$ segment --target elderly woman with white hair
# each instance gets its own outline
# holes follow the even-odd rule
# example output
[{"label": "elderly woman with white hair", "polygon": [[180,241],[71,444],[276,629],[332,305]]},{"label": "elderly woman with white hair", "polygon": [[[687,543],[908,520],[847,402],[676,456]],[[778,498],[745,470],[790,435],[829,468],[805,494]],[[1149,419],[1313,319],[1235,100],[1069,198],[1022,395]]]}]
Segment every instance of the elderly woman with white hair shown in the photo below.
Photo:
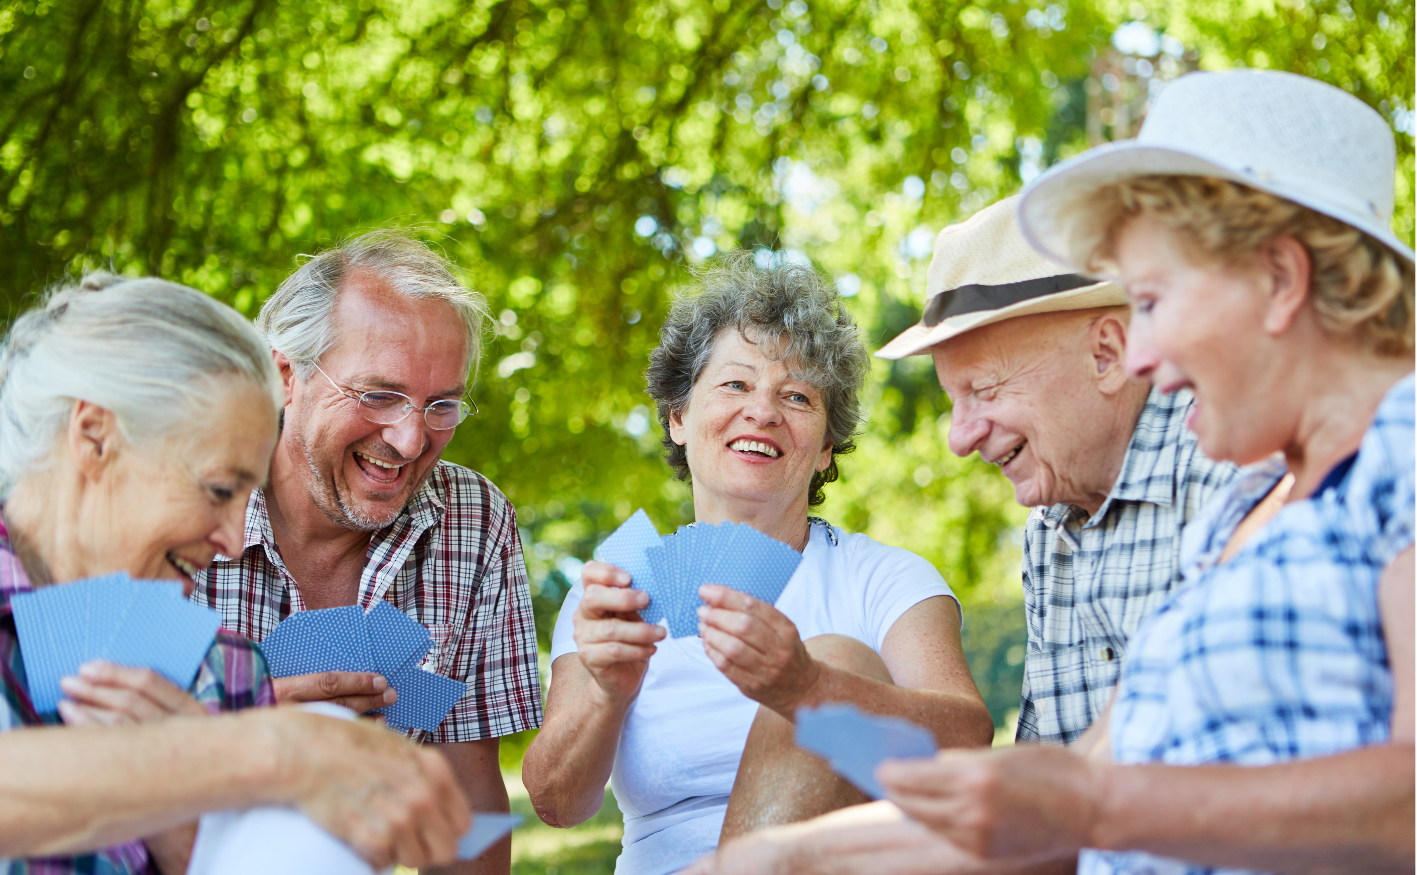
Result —
[{"label": "elderly woman with white hair", "polygon": [[592,561],[563,606],[554,638],[546,724],[527,753],[522,776],[539,816],[550,825],[571,826],[597,811],[608,778],[627,821],[617,872],[647,875],[677,871],[724,840],[772,824],[794,822],[865,798],[792,740],[798,708],[845,701],[871,712],[908,718],[929,728],[942,746],[985,745],[993,726],[963,659],[958,606],[938,572],[922,558],[810,517],[861,419],[858,393],[870,362],[856,326],[832,287],[811,268],[786,262],[762,269],[741,252],[700,274],[698,288],[675,299],[646,377],[658,406],[669,463],[679,477],[691,480],[696,523],[743,522],[801,552],[804,557],[775,606],[715,584],[702,587],[699,636],[665,640],[665,628],[644,623],[636,612],[648,602],[620,568]]},{"label": "elderly woman with white hair", "polygon": [[[381,864],[398,855],[417,863],[446,858],[467,812],[445,766],[393,746],[404,743],[376,730],[297,713],[266,720],[210,721],[208,715],[274,704],[270,677],[254,643],[220,632],[187,690],[149,670],[94,662],[62,681],[58,713],[39,713],[31,697],[10,601],[16,594],[119,571],[136,578],[176,580],[190,593],[192,576],[219,554],[240,552],[246,498],[266,477],[276,437],[280,389],[269,350],[248,323],[228,307],[192,289],[154,279],[127,280],[99,273],[54,294],[13,323],[0,358],[0,728],[36,727],[38,731],[0,737],[0,797],[22,809],[8,814],[0,831],[0,854],[41,856],[9,861],[9,873],[179,873],[185,871],[196,829],[190,818],[204,810],[269,802],[298,805]],[[319,763],[313,743],[371,758],[373,782],[345,777],[328,766],[292,768],[268,743],[275,737]],[[231,745],[223,755],[194,761],[178,746],[204,734],[192,721],[209,722],[211,735]],[[311,781],[366,798],[369,815],[334,802]],[[263,753],[276,761],[251,773],[270,782],[264,788],[231,770]],[[116,723],[171,723],[171,735],[100,729]],[[399,795],[426,800],[416,808],[379,788],[393,779],[408,782]],[[112,764],[94,759],[103,750],[125,758]],[[422,852],[395,852],[398,843],[424,846]],[[414,809],[430,826],[409,828]],[[166,736],[161,758],[147,749]],[[86,730],[43,730],[61,724]]]}]

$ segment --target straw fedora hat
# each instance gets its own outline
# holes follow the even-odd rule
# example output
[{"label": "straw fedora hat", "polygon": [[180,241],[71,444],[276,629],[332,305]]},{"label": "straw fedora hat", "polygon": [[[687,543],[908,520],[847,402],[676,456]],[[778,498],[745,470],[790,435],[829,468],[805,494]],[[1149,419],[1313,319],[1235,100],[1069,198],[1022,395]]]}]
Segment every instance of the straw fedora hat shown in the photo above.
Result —
[{"label": "straw fedora hat", "polygon": [[1057,265],[1032,249],[1019,232],[1016,219],[1018,197],[1011,197],[987,207],[964,222],[947,227],[938,234],[927,276],[926,299],[922,320],[886,344],[875,356],[885,359],[898,359],[923,353],[936,344],[976,328],[1024,315],[1122,305],[1127,302],[1121,289],[1114,284],[1060,271]]},{"label": "straw fedora hat", "polygon": [[1348,92],[1307,77],[1278,71],[1236,70],[1185,74],[1162,89],[1135,139],[1098,146],[1045,172],[1022,191],[1018,214],[1023,235],[1042,253],[1067,266],[1068,221],[1097,189],[1125,178],[1154,174],[1211,176],[1235,181],[1323,213],[1366,233],[1411,262],[1414,251],[1392,231],[1396,148],[1390,127],[1379,113]]}]

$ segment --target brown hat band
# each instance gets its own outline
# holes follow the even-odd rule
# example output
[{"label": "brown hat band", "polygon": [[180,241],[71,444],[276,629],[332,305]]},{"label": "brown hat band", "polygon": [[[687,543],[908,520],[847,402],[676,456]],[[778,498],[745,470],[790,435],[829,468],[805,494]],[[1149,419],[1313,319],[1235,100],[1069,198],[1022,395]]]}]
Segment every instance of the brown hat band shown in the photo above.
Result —
[{"label": "brown hat band", "polygon": [[934,327],[948,318],[976,312],[1001,309],[1028,300],[1096,284],[1099,280],[1074,274],[1063,274],[1012,283],[993,285],[973,284],[946,291],[933,297],[926,305],[922,320],[925,327]]}]

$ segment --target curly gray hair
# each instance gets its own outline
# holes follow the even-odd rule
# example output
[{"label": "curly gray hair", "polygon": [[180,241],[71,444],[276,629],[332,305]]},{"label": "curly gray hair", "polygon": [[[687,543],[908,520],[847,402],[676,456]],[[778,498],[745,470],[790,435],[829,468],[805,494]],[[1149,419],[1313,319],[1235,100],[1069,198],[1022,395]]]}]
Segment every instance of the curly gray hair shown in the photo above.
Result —
[{"label": "curly gray hair", "polygon": [[834,286],[812,267],[775,258],[771,267],[760,267],[750,252],[731,253],[696,274],[696,285],[679,291],[660,333],[661,343],[650,355],[650,365],[646,373],[647,393],[656,401],[667,461],[680,481],[690,477],[686,448],[670,439],[669,420],[687,406],[693,389],[711,357],[721,330],[732,327],[788,365],[791,374],[822,391],[827,423],[825,439],[833,446],[830,466],[812,476],[808,502],[813,507],[825,501],[824,485],[838,479],[837,457],[855,450],[852,439],[862,419],[858,393],[870,368],[870,359],[854,320],[837,295]]}]

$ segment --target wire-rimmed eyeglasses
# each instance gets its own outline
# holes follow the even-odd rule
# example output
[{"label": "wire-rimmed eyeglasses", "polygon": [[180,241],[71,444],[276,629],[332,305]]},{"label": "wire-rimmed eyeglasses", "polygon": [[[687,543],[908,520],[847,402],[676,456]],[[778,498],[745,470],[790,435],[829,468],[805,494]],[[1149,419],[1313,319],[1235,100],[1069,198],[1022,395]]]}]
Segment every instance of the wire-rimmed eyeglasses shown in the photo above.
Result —
[{"label": "wire-rimmed eyeglasses", "polygon": [[425,422],[429,428],[436,430],[451,430],[478,411],[477,406],[468,399],[448,399],[436,401],[425,407],[416,406],[410,397],[398,392],[382,390],[359,393],[336,383],[317,363],[313,365],[342,396],[358,402],[362,414],[366,420],[383,425],[391,425],[402,421],[414,410],[422,411]]}]

